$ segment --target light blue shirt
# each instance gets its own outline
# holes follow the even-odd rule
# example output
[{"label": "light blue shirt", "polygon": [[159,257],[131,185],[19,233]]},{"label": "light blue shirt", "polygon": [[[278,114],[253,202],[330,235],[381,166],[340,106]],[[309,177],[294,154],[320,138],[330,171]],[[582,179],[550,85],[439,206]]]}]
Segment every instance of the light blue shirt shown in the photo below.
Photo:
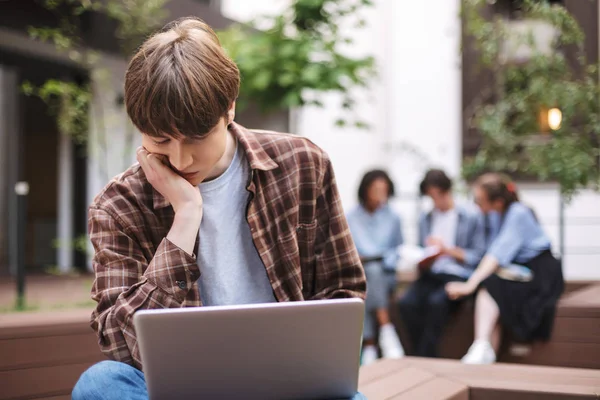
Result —
[{"label": "light blue shirt", "polygon": [[526,263],[551,247],[550,241],[543,231],[531,210],[520,202],[516,202],[511,204],[505,213],[501,222],[497,235],[492,241],[487,253],[496,258],[501,266],[506,266],[512,263],[522,264]]},{"label": "light blue shirt", "polygon": [[398,246],[404,243],[401,227],[401,220],[398,214],[393,211],[389,205],[382,206],[373,213],[369,213],[361,204],[347,214],[347,219],[353,240],[361,257],[383,257],[383,267],[388,270],[395,270],[399,259],[399,255]]},{"label": "light blue shirt", "polygon": [[250,167],[242,146],[237,146],[235,156],[227,170],[220,176],[212,181],[201,183],[199,188],[203,198],[203,218],[200,226],[198,255],[197,260],[201,275],[198,281],[200,295],[203,305],[208,306],[275,302],[276,300],[264,265],[254,245],[246,216],[249,194],[246,188],[250,174]]}]

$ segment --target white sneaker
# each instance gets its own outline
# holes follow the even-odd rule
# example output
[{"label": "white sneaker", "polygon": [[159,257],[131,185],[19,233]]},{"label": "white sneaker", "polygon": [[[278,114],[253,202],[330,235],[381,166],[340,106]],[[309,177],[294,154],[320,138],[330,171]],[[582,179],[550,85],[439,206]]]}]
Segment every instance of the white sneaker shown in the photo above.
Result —
[{"label": "white sneaker", "polygon": [[376,347],[373,345],[366,345],[368,346],[364,346],[362,352],[361,365],[368,365],[374,362],[378,359],[378,353]]},{"label": "white sneaker", "polygon": [[384,325],[380,328],[379,335],[379,345],[382,352],[382,356],[385,358],[392,358],[390,359],[400,358],[404,357],[405,353],[395,329],[395,327],[390,323]]},{"label": "white sneaker", "polygon": [[496,355],[494,350],[492,346],[489,341],[483,340],[475,340],[469,349],[467,353],[461,360],[464,364],[493,364],[496,360]]}]

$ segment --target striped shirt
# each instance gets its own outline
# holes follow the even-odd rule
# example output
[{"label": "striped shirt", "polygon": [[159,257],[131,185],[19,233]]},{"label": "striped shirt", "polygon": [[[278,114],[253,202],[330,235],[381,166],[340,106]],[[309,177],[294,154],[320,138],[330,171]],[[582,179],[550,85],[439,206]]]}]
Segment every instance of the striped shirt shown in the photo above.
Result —
[{"label": "striped shirt", "polygon": [[[364,298],[366,293],[365,275],[344,215],[333,170],[327,154],[307,139],[280,133],[248,130],[234,123],[229,127],[244,150],[250,165],[250,178],[246,189],[250,192],[246,215],[254,244],[264,265],[276,299],[280,301],[294,301],[354,297]],[[191,256],[166,239],[174,218],[173,208],[148,182],[140,166],[136,164],[110,182],[95,199],[89,209],[89,235],[95,250],[93,260],[95,278],[91,296],[98,304],[91,318],[91,326],[97,332],[101,349],[109,358],[142,368],[132,316],[139,309],[190,307],[202,306],[197,281],[200,275],[195,254]]]}]

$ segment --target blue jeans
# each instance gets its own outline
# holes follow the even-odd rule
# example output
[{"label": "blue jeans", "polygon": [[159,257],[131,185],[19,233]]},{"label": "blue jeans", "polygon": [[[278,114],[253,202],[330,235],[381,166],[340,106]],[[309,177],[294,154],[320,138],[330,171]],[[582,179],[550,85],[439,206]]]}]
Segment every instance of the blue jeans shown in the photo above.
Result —
[{"label": "blue jeans", "polygon": [[[72,394],[72,400],[120,400],[124,399],[137,400],[148,400],[148,395],[144,375],[141,371],[127,364],[114,361],[103,361],[94,365],[82,374],[75,387]],[[358,393],[350,400],[366,400],[366,397]]]},{"label": "blue jeans", "polygon": [[388,305],[390,296],[394,291],[396,287],[396,271],[387,270],[379,263],[367,263],[364,268],[366,276],[368,290],[367,297],[365,301],[365,313],[363,325],[363,340],[371,340],[375,339],[378,324],[375,317],[376,310],[381,309],[388,309]]}]

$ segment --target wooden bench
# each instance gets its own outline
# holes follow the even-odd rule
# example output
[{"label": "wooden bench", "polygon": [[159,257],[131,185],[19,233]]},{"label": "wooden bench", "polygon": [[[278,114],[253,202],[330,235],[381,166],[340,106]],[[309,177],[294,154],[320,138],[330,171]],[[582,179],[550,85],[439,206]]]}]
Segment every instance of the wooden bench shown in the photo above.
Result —
[{"label": "wooden bench", "polygon": [[[502,362],[520,363],[525,364],[600,369],[600,283],[587,281],[575,281],[567,283],[565,292],[558,305],[552,338],[548,342],[524,343],[516,343],[506,336],[498,358]],[[458,360],[466,353],[474,338],[473,319],[474,301],[466,301],[451,319],[445,330],[440,346],[440,357]],[[390,314],[406,350],[411,354],[412,347],[397,306],[397,300],[390,303]],[[411,283],[405,279],[415,278],[410,273],[406,272],[399,277],[406,280],[399,287],[397,298],[401,297],[405,288]]]},{"label": "wooden bench", "polygon": [[399,360],[381,360],[368,366],[361,367],[359,378],[359,390],[370,400],[396,399],[433,400],[498,400],[502,399],[521,400],[550,399],[554,400],[591,399],[598,399],[600,392],[600,372],[592,370],[499,364],[480,366],[466,365],[454,360],[437,360],[406,357]]},{"label": "wooden bench", "polygon": [[596,283],[563,296],[558,305],[552,337],[547,343],[536,343],[524,348],[524,354],[511,354],[510,349],[501,356],[501,361],[540,365],[561,366],[600,369],[600,284]]},{"label": "wooden bench", "polygon": [[9,314],[0,316],[0,400],[33,399],[70,399],[71,391],[80,375],[92,364],[105,359],[98,347],[96,336],[89,325],[91,309],[39,314]]},{"label": "wooden bench", "polygon": [[[0,400],[11,399],[68,399],[74,385],[81,373],[91,365],[105,358],[99,351],[96,337],[89,325],[90,310],[76,310],[72,311],[41,314],[14,314],[0,315]],[[592,368],[600,368],[600,284],[590,284],[565,295],[559,304],[553,337],[548,343],[537,343],[532,345],[530,351],[524,355],[511,354],[509,350],[500,354],[500,360],[521,363]],[[465,353],[473,338],[472,305],[466,304],[454,318],[445,333],[442,343],[442,356],[458,359]],[[463,399],[462,388],[450,382],[448,376],[440,376],[432,372],[430,363],[425,368],[413,360],[407,375],[423,382],[435,381],[434,387],[414,388],[415,393],[456,392],[456,399]],[[405,344],[409,345],[403,332],[397,313],[392,312]],[[374,375],[367,371],[361,377],[361,385],[366,384]]]}]

